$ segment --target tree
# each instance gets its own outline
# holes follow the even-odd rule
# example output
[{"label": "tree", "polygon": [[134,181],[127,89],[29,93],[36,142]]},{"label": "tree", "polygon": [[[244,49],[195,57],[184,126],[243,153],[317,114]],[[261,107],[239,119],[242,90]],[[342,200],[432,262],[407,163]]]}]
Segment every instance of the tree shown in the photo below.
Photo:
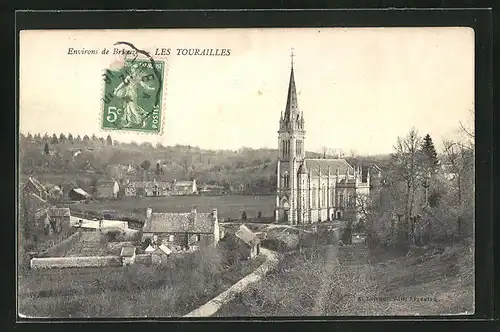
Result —
[{"label": "tree", "polygon": [[59,137],[59,140],[62,144],[66,139],[66,137],[62,132]]},{"label": "tree", "polygon": [[144,160],[140,165],[142,169],[146,171],[149,170],[149,169],[151,165],[151,164],[148,160]]},{"label": "tree", "polygon": [[97,137],[94,133],[91,138],[92,141],[95,142],[99,139]]},{"label": "tree", "polygon": [[421,158],[422,165],[425,171],[431,174],[435,174],[438,168],[439,163],[438,162],[438,157],[432,139],[429,134],[426,134],[423,140],[421,147]]},{"label": "tree", "polygon": [[163,171],[163,167],[162,169],[160,162],[157,162],[156,167],[155,173],[158,175],[160,175],[164,173]]},{"label": "tree", "polygon": [[54,134],[53,133],[51,140],[51,144],[58,144],[59,142],[57,136]]},{"label": "tree", "polygon": [[76,139],[75,140],[76,143],[81,143],[82,139],[81,139],[80,135],[77,135]]},{"label": "tree", "polygon": [[106,140],[108,146],[112,146],[113,144],[113,143],[112,139],[110,135],[108,135],[106,139]]},{"label": "tree", "polygon": [[84,143],[88,143],[90,139],[88,135],[84,135],[83,140]]},{"label": "tree", "polygon": [[[474,149],[457,141],[446,140],[443,142],[444,148],[443,156],[449,173],[453,175],[451,179],[451,189],[455,199],[451,201],[450,205],[458,208],[459,212],[456,219],[456,226],[457,232],[461,237],[463,229],[462,223],[467,210],[469,213],[473,210],[474,194]],[[467,217],[467,219],[473,219],[472,215],[471,217]]]},{"label": "tree", "polygon": [[68,140],[70,143],[74,143],[73,142],[74,139],[72,134],[70,132],[68,135]]},{"label": "tree", "polygon": [[45,133],[43,137],[43,141],[48,141],[50,138],[48,134],[49,133]]},{"label": "tree", "polygon": [[42,141],[42,139],[40,133],[37,133],[34,137],[34,141],[37,143],[41,143]]},{"label": "tree", "polygon": [[45,142],[44,151],[45,154],[47,155],[51,154],[50,153],[48,142]]},{"label": "tree", "polygon": [[417,189],[420,186],[422,178],[422,169],[419,158],[419,151],[421,143],[421,139],[416,129],[413,127],[405,137],[398,137],[397,142],[394,148],[395,150],[391,157],[391,161],[393,166],[394,180],[403,183],[405,188],[404,197],[404,219],[401,228],[402,234],[406,240],[408,237],[408,228],[410,224],[410,217],[412,216],[415,203],[415,197]]},{"label": "tree", "polygon": [[27,138],[28,140],[32,141],[33,139],[33,137],[31,133],[28,133]]}]

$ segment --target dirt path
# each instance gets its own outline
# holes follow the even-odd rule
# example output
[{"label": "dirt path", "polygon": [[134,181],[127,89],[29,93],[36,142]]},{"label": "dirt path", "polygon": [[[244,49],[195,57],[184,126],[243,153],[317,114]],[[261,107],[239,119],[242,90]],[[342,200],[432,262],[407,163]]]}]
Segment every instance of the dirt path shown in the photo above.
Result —
[{"label": "dirt path", "polygon": [[326,249],[324,262],[325,268],[322,278],[323,282],[319,290],[318,296],[316,300],[316,303],[312,311],[312,315],[317,316],[323,315],[323,310],[324,304],[327,299],[330,285],[330,277],[333,273],[335,268],[338,264],[338,260],[337,256],[338,252],[338,247],[335,245],[324,246]]},{"label": "dirt path", "polygon": [[205,304],[184,316],[185,317],[209,317],[216,313],[220,308],[223,305],[233,299],[235,295],[241,292],[250,284],[260,280],[264,275],[278,263],[276,253],[264,248],[260,249],[262,255],[266,256],[266,261],[259,266],[256,270],[237,282],[227,290]]}]

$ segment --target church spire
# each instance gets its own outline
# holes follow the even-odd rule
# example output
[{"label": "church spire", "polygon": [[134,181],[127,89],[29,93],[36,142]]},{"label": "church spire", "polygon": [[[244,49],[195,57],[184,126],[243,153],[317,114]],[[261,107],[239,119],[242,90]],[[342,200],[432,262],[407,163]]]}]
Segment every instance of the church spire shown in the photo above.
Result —
[{"label": "church spire", "polygon": [[299,114],[297,98],[295,82],[294,77],[294,70],[293,66],[294,64],[293,59],[294,57],[293,50],[292,48],[291,59],[291,69],[289,83],[285,113],[284,120],[289,121],[293,119],[297,119],[297,115]]}]

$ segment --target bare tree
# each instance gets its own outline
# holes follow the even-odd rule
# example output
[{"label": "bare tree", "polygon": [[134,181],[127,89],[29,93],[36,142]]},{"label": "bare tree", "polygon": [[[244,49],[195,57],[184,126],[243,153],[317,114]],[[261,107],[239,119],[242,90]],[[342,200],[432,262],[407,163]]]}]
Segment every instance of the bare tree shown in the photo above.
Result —
[{"label": "bare tree", "polygon": [[422,168],[420,164],[420,158],[419,151],[421,144],[421,138],[415,128],[412,128],[405,137],[398,137],[397,142],[394,148],[395,151],[392,156],[392,161],[394,168],[394,179],[405,184],[404,203],[404,225],[405,229],[410,223],[410,217],[412,216],[415,203],[415,194],[421,183],[422,179]]}]

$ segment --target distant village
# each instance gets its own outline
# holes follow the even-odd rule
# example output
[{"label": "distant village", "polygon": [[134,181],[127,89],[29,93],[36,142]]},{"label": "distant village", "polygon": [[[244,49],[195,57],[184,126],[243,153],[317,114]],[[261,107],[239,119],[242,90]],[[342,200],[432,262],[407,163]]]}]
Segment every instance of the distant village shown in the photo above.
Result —
[{"label": "distant village", "polygon": [[[220,226],[217,208],[208,213],[197,211],[195,206],[187,213],[159,213],[150,208],[145,211],[146,216],[144,224],[138,228],[129,227],[129,221],[119,220],[104,211],[101,218],[91,218],[54,202],[61,202],[62,189],[57,186],[46,186],[31,175],[22,186],[22,196],[24,219],[29,224],[25,227],[33,236],[33,242],[40,242],[44,237],[52,239],[44,251],[42,246],[27,254],[30,267],[35,269],[77,267],[98,267],[135,264],[162,264],[171,255],[193,252],[205,247],[232,248],[230,256],[234,258],[234,247],[238,254],[237,259],[245,260],[254,258],[260,253],[260,237],[245,225],[227,229]],[[153,181],[128,181],[123,184],[126,197],[145,196],[193,195],[199,193],[195,180],[191,181],[178,181],[167,183]],[[120,186],[117,181],[99,181],[96,194],[98,199],[117,198]],[[80,188],[72,188],[67,195],[74,200],[86,200],[94,197]],[[103,236],[110,242],[109,250],[103,250],[100,244]],[[80,248],[75,252],[76,247]]]}]

